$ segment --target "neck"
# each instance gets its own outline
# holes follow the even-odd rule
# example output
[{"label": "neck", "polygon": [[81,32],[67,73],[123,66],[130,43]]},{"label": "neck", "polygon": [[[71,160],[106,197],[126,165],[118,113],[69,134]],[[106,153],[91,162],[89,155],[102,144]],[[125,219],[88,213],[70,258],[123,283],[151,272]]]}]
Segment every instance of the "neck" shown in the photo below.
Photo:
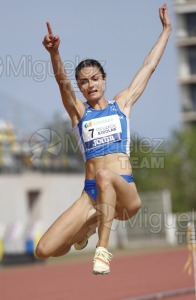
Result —
[{"label": "neck", "polygon": [[92,108],[96,110],[100,110],[105,109],[108,105],[108,103],[106,99],[104,98],[106,97],[102,97],[102,98],[90,101],[87,101],[87,104]]}]

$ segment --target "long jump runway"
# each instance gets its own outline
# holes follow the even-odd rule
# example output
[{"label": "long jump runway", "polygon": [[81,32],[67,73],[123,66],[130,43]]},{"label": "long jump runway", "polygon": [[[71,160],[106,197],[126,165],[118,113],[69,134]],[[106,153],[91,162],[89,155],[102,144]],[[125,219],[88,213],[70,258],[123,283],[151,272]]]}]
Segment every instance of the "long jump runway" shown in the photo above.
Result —
[{"label": "long jump runway", "polygon": [[182,271],[188,257],[188,250],[184,248],[147,253],[118,256],[114,257],[112,261],[110,274],[103,276],[98,275],[96,276],[92,274],[92,259],[72,263],[52,264],[39,264],[31,266],[15,267],[4,267],[0,268],[0,300],[74,300],[78,299],[83,300],[150,300],[158,299],[175,300],[195,300],[194,287],[194,275],[190,276]]}]

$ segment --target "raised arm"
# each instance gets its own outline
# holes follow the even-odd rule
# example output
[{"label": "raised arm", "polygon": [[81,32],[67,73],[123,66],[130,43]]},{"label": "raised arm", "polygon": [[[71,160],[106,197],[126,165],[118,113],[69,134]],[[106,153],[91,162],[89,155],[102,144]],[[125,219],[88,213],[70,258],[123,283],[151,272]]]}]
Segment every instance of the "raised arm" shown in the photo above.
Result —
[{"label": "raised arm", "polygon": [[162,56],[166,46],[169,37],[171,32],[171,25],[166,4],[162,4],[164,5],[159,9],[159,15],[163,26],[163,30],[156,43],[145,59],[143,65],[133,79],[129,86],[124,90],[115,96],[115,98],[119,105],[122,110],[128,114],[129,114],[131,106],[134,104],[143,92],[152,74],[155,70]]},{"label": "raised arm", "polygon": [[48,52],[50,53],[51,60],[55,77],[60,89],[61,94],[63,103],[65,108],[67,111],[72,121],[72,125],[75,126],[81,118],[84,112],[84,106],[82,102],[76,97],[73,87],[69,79],[68,78],[65,70],[60,56],[59,51],[60,40],[58,36],[54,36],[50,25],[48,21],[47,23],[46,23],[49,34],[44,37],[43,44]]}]

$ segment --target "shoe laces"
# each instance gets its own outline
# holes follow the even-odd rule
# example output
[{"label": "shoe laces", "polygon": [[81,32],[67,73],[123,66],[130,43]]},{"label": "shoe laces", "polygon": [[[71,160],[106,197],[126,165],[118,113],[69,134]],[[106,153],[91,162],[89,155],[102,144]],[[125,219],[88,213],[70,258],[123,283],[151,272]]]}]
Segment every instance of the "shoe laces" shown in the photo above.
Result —
[{"label": "shoe laces", "polygon": [[98,247],[95,252],[94,263],[98,257],[100,257],[104,259],[105,261],[110,262],[112,257],[114,256],[109,252],[108,253],[107,249],[100,247]]}]

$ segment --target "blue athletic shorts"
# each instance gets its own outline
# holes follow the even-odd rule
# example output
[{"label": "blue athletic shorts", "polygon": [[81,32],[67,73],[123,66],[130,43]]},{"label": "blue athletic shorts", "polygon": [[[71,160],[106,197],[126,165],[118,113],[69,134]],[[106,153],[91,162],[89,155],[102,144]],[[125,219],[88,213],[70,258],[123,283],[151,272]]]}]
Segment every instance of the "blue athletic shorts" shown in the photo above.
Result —
[{"label": "blue athletic shorts", "polygon": [[[91,196],[94,200],[95,201],[96,201],[98,193],[97,185],[96,184],[96,180],[93,180],[85,179],[84,186],[84,191],[86,191],[90,197]],[[133,176],[132,174],[130,175],[121,175],[121,177],[123,177],[128,183],[133,182]]]}]

